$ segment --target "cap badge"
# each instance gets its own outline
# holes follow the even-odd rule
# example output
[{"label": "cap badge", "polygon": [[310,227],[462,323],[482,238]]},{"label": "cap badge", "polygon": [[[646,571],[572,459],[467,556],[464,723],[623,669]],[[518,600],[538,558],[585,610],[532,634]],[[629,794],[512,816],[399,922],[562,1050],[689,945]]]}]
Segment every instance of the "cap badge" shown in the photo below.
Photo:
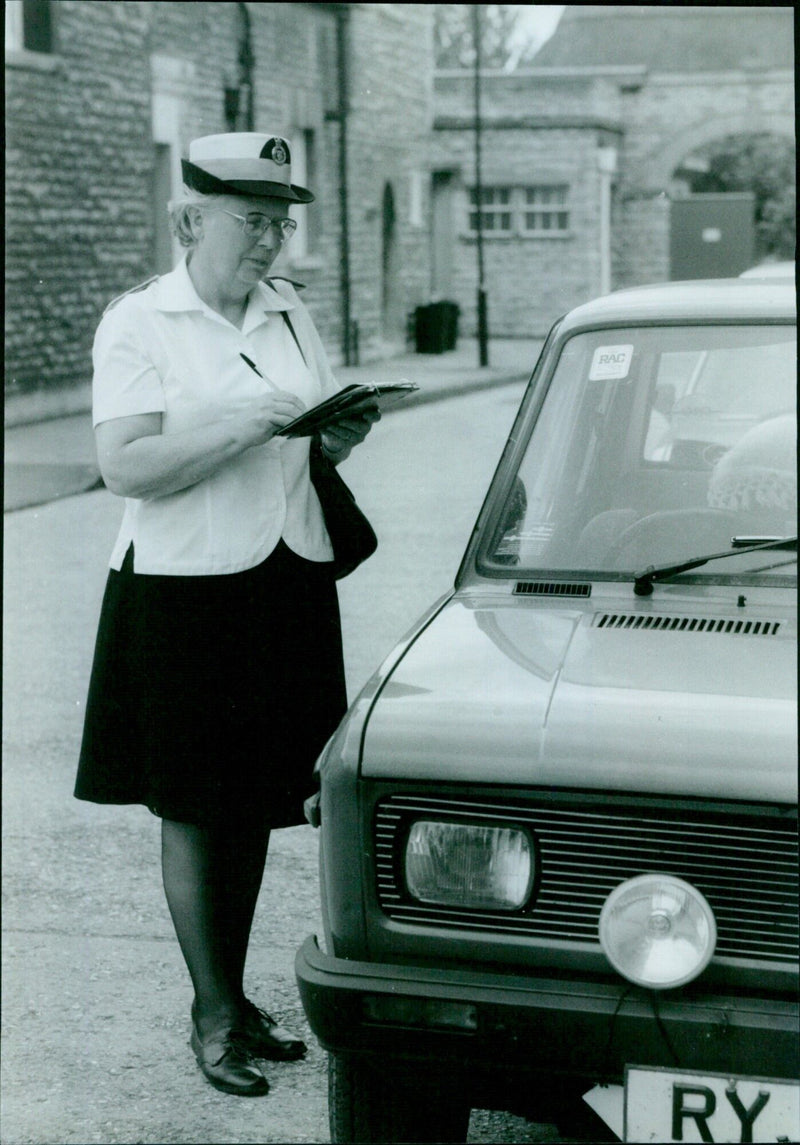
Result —
[{"label": "cap badge", "polygon": [[267,141],[260,153],[259,157],[271,159],[275,164],[280,166],[285,164],[290,161],[290,157],[288,147],[284,140],[274,137]]}]

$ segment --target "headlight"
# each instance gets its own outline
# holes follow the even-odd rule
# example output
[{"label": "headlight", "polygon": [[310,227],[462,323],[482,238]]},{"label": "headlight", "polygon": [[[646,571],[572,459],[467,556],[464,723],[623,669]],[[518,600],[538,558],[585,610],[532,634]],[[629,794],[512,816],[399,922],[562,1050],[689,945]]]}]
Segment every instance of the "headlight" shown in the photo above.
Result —
[{"label": "headlight", "polygon": [[417,820],[410,827],[405,854],[405,880],[409,893],[418,900],[452,906],[498,910],[518,910],[529,898],[534,876],[533,841],[526,831],[514,827],[463,824],[443,821]]},{"label": "headlight", "polygon": [[653,989],[674,988],[693,980],[705,969],[713,954],[716,941],[716,924],[712,910],[703,895],[687,882],[669,875],[650,874],[630,879],[617,886],[604,903],[599,920],[600,941],[606,956],[614,968],[629,981]]}]

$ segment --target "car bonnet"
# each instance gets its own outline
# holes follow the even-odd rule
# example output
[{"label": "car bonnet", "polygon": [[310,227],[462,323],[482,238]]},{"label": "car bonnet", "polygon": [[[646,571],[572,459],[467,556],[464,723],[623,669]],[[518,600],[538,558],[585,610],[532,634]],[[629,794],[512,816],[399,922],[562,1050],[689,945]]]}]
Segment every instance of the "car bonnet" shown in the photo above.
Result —
[{"label": "car bonnet", "polygon": [[[642,627],[602,623],[609,614],[600,601],[566,607],[495,598],[491,606],[455,596],[411,644],[384,683],[366,724],[361,767],[364,777],[565,787],[782,802],[796,799],[796,627],[790,620],[757,622],[747,633],[729,626],[730,610],[680,606],[682,617],[703,614],[708,623],[692,628],[671,626],[670,608],[664,609],[665,624]],[[629,615],[653,615],[653,606],[630,604]]]}]

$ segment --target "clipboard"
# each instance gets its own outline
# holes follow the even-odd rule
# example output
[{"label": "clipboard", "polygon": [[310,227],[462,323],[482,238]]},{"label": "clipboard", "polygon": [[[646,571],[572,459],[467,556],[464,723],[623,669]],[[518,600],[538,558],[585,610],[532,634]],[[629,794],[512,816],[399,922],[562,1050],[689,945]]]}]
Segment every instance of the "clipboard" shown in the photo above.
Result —
[{"label": "clipboard", "polygon": [[321,431],[328,425],[349,415],[356,414],[368,408],[383,410],[392,406],[419,389],[418,384],[408,381],[395,383],[381,384],[352,384],[326,400],[313,407],[281,429],[279,435],[289,437],[311,436]]}]

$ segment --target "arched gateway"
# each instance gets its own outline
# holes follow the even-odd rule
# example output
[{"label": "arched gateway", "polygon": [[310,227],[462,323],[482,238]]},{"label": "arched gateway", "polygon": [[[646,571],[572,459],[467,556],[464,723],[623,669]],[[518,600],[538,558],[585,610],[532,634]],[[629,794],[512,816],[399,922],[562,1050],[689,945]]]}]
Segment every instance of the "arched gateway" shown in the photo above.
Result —
[{"label": "arched gateway", "polygon": [[[567,5],[556,32],[527,69],[509,73],[487,72],[482,76],[483,230],[491,332],[499,336],[541,335],[561,312],[609,289],[670,279],[674,260],[673,214],[677,219],[696,186],[685,170],[698,153],[731,136],[769,136],[794,140],[793,8],[776,6]],[[468,71],[441,71],[436,74],[435,164],[437,179],[446,174],[457,206],[451,258],[465,329],[475,328],[475,212],[469,208],[474,179],[474,78]],[[740,237],[743,224],[755,235],[754,200],[741,199],[750,189],[738,185],[739,205],[727,200],[723,210],[733,209],[732,225],[720,218],[700,228],[709,241],[725,244],[729,236]],[[735,274],[747,267],[747,242],[718,264]],[[441,257],[441,235],[432,238]]]}]

